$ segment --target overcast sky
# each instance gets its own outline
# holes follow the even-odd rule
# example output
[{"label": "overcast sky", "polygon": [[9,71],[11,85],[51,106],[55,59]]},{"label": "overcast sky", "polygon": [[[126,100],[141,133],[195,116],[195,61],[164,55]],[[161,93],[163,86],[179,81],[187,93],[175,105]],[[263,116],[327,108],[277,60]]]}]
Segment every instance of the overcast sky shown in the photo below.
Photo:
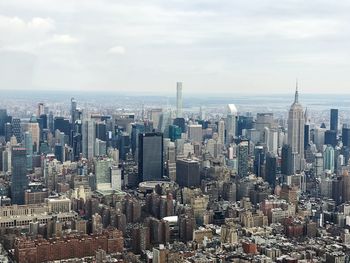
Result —
[{"label": "overcast sky", "polygon": [[171,93],[175,92],[176,81],[182,81],[184,90],[189,93],[217,92],[222,93],[293,93],[295,78],[299,79],[300,91],[306,93],[350,93],[350,1],[292,0],[173,0],[95,0],[0,0],[0,89],[45,89],[133,91]]}]

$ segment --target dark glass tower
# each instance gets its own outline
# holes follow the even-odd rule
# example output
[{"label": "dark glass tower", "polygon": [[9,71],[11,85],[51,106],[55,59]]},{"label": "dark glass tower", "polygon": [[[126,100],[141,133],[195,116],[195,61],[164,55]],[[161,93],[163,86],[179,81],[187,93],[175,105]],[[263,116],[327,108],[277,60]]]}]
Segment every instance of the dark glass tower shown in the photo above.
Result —
[{"label": "dark glass tower", "polygon": [[276,183],[277,164],[277,158],[275,154],[271,153],[267,153],[266,158],[265,174],[266,180],[270,185],[274,187]]},{"label": "dark glass tower", "polygon": [[338,109],[331,109],[330,116],[330,130],[335,131],[339,130],[338,129]]},{"label": "dark glass tower", "polygon": [[337,137],[336,130],[327,130],[325,133],[325,142],[323,142],[327,145],[332,145],[334,148],[337,144]]},{"label": "dark glass tower", "polygon": [[350,145],[350,128],[349,128],[345,126],[342,129],[342,140],[343,146],[345,146],[349,147]]},{"label": "dark glass tower", "polygon": [[285,175],[291,175],[293,172],[292,166],[293,168],[292,159],[292,150],[290,146],[288,145],[283,145],[282,150],[282,156],[281,169],[281,173]]},{"label": "dark glass tower", "polygon": [[185,187],[198,187],[200,184],[200,165],[198,161],[190,159],[182,159],[176,161],[176,181],[180,186]]},{"label": "dark glass tower", "polygon": [[163,176],[163,133],[144,133],[139,135],[139,154],[138,163],[139,181],[148,181],[161,180]]},{"label": "dark glass tower", "polygon": [[28,184],[27,174],[26,159],[26,148],[20,147],[14,147],[12,150],[12,168],[11,189],[11,193],[12,203],[14,204],[23,205],[24,203],[24,194]]}]

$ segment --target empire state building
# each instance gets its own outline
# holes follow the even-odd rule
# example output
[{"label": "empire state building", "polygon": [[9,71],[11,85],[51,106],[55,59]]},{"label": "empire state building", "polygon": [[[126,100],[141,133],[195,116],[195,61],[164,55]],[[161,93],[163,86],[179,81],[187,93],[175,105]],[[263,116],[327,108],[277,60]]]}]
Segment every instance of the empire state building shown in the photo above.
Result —
[{"label": "empire state building", "polygon": [[291,149],[292,153],[292,157],[293,171],[302,170],[304,165],[304,122],[305,124],[304,114],[302,106],[299,102],[298,93],[298,85],[296,88],[294,101],[290,108],[288,118],[288,143]]}]

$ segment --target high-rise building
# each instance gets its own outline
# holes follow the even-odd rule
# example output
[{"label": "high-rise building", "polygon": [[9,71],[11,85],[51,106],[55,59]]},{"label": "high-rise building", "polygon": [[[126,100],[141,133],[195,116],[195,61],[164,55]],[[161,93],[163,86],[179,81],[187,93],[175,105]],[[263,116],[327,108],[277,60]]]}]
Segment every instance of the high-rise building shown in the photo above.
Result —
[{"label": "high-rise building", "polygon": [[330,130],[335,131],[336,131],[337,134],[338,128],[338,109],[331,109],[330,114]]},{"label": "high-rise building", "polygon": [[248,175],[249,169],[249,145],[248,141],[243,141],[239,143],[238,148],[237,154],[238,156],[238,173],[239,177],[245,177]]},{"label": "high-rise building", "polygon": [[16,138],[18,143],[22,142],[22,135],[21,120],[18,118],[13,118],[12,121],[11,125],[12,127],[12,136],[13,134]]},{"label": "high-rise building", "polygon": [[161,180],[163,177],[163,133],[144,133],[139,135],[139,154],[138,163],[139,181],[148,181]]},{"label": "high-rise building", "polygon": [[0,136],[5,135],[4,133],[5,133],[4,127],[5,123],[9,122],[8,121],[8,119],[7,110],[5,109],[0,109]]},{"label": "high-rise building", "polygon": [[263,166],[265,161],[265,154],[264,147],[260,145],[256,146],[255,145],[254,152],[254,172],[258,177],[262,177],[263,172],[262,169]]},{"label": "high-rise building", "polygon": [[176,117],[178,118],[182,118],[183,116],[182,110],[183,110],[182,92],[182,82],[177,82],[177,106]]},{"label": "high-rise building", "polygon": [[265,178],[268,183],[272,186],[274,187],[276,183],[277,164],[277,156],[273,153],[268,152],[266,156],[265,174]]},{"label": "high-rise building", "polygon": [[27,169],[31,170],[33,167],[33,148],[32,135],[30,131],[26,131],[24,135],[24,139],[26,151],[27,167]]},{"label": "high-rise building", "polygon": [[202,142],[203,134],[202,129],[202,125],[196,124],[190,124],[192,125],[188,125],[188,139],[193,142],[197,142],[200,143]]},{"label": "high-rise building", "polygon": [[39,150],[40,136],[40,131],[39,124],[35,115],[32,115],[28,124],[27,129],[31,134],[32,136],[32,142],[34,146],[34,150],[35,152]]},{"label": "high-rise building", "polygon": [[82,149],[83,157],[89,159],[93,158],[95,152],[94,149],[96,137],[95,132],[96,132],[95,125],[95,121],[91,119],[87,119],[83,121],[82,126]]},{"label": "high-rise building", "polygon": [[45,109],[44,103],[40,102],[42,103],[38,103],[37,116],[38,117],[40,117],[43,113],[44,115],[44,107]]},{"label": "high-rise building", "polygon": [[324,151],[324,169],[327,170],[331,171],[332,174],[334,172],[335,164],[335,158],[334,153],[335,155],[334,148],[330,145],[328,145]]},{"label": "high-rise building", "polygon": [[286,144],[287,145],[283,145],[282,149],[281,172],[283,175],[289,175],[293,174],[292,167],[293,167],[292,160],[292,151],[291,146]]},{"label": "high-rise building", "polygon": [[25,191],[28,185],[26,158],[27,160],[26,153],[26,148],[18,147],[13,147],[12,152],[12,166],[11,189],[11,193],[12,203],[14,204],[23,205],[24,203],[24,199]]},{"label": "high-rise building", "polygon": [[325,134],[324,140],[325,138],[324,144],[328,145],[332,145],[334,148],[337,144],[337,134],[336,130],[326,130],[324,136]]},{"label": "high-rise building", "polygon": [[225,144],[225,124],[224,120],[220,120],[218,123],[218,142],[221,144]]},{"label": "high-rise building", "polygon": [[304,165],[304,126],[305,122],[303,109],[301,104],[299,103],[298,92],[298,87],[296,87],[295,98],[293,103],[289,111],[288,120],[288,143],[291,147],[291,150],[295,157],[295,163],[294,161],[296,167],[293,167],[293,172],[297,170],[302,170]]},{"label": "high-rise building", "polygon": [[238,114],[236,106],[233,104],[228,104],[227,108],[226,127],[226,142],[227,144],[231,143],[236,136],[237,117],[237,113]]},{"label": "high-rise building", "polygon": [[71,117],[71,123],[74,124],[77,118],[76,117],[77,105],[77,101],[73,98],[71,98],[71,113],[70,111]]},{"label": "high-rise building", "polygon": [[180,159],[176,161],[176,181],[180,186],[185,187],[198,187],[200,184],[200,165],[198,161],[197,160],[189,159]]},{"label": "high-rise building", "polygon": [[350,127],[348,127],[344,125],[342,129],[342,140],[343,146],[345,146],[350,147]]}]

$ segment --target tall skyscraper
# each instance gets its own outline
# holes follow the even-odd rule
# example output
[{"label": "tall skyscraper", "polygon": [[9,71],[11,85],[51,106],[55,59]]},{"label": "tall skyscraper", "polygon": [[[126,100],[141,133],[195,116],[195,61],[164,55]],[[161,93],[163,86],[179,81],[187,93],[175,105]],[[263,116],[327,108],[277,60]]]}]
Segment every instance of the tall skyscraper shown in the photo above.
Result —
[{"label": "tall skyscraper", "polygon": [[6,135],[4,134],[5,132],[4,127],[5,123],[9,122],[8,121],[8,119],[7,110],[5,109],[0,109],[0,136],[2,135]]},{"label": "tall skyscraper", "polygon": [[198,161],[190,159],[180,159],[176,161],[176,181],[180,186],[185,187],[198,187],[200,184],[200,165]]},{"label": "tall skyscraper", "polygon": [[18,118],[13,118],[12,121],[11,125],[12,127],[12,136],[13,134],[16,138],[18,143],[20,143],[22,140],[22,135],[21,120]]},{"label": "tall skyscraper", "polygon": [[293,173],[292,168],[292,150],[290,145],[283,145],[282,149],[281,168],[281,173],[284,175],[290,175]]},{"label": "tall skyscraper", "polygon": [[188,139],[193,142],[197,142],[201,143],[203,139],[203,136],[202,125],[196,124],[190,124],[192,125],[188,125]]},{"label": "tall skyscraper", "polygon": [[28,183],[27,175],[26,156],[26,148],[18,147],[13,147],[12,152],[12,168],[11,189],[11,193],[12,203],[14,204],[23,205],[24,203],[24,199],[25,191],[27,187]]},{"label": "tall skyscraper", "polygon": [[276,182],[277,164],[277,156],[273,153],[268,152],[266,156],[265,176],[266,181],[270,184],[270,185],[275,186]]},{"label": "tall skyscraper", "polygon": [[71,113],[70,111],[71,116],[71,120],[72,124],[74,124],[76,120],[76,115],[77,105],[77,101],[73,98],[71,98]]},{"label": "tall skyscraper", "polygon": [[237,109],[235,105],[233,104],[228,104],[227,109],[226,128],[226,142],[227,144],[231,143],[236,136],[237,117]]},{"label": "tall skyscraper", "polygon": [[89,159],[93,158],[95,152],[94,149],[96,137],[96,134],[95,121],[91,119],[87,119],[83,121],[82,126],[82,149],[83,157]]},{"label": "tall skyscraper", "polygon": [[139,154],[138,163],[139,181],[148,181],[161,180],[163,176],[163,133],[143,133],[139,135]]},{"label": "tall skyscraper", "polygon": [[176,116],[177,118],[181,118],[183,115],[182,111],[183,109],[182,92],[182,82],[177,82],[177,107]]},{"label": "tall skyscraper", "polygon": [[238,157],[238,175],[241,177],[245,177],[248,175],[249,169],[249,145],[248,141],[243,141],[239,143],[238,148],[238,153],[237,151]]},{"label": "tall skyscraper", "polygon": [[37,116],[38,117],[39,117],[44,114],[44,107],[45,109],[44,103],[38,103]]},{"label": "tall skyscraper", "polygon": [[342,129],[342,140],[343,146],[345,146],[350,147],[350,128],[345,125],[344,125]]},{"label": "tall skyscraper", "polygon": [[324,170],[330,170],[332,174],[334,172],[335,164],[335,156],[334,148],[330,145],[328,145],[324,151]]},{"label": "tall skyscraper", "polygon": [[220,144],[225,144],[225,124],[224,120],[220,120],[218,123],[218,140]]},{"label": "tall skyscraper", "polygon": [[293,172],[303,169],[304,161],[304,126],[305,122],[303,109],[301,104],[299,103],[298,92],[298,85],[295,92],[295,99],[289,111],[288,120],[288,143],[291,147],[292,152],[295,157]]},{"label": "tall skyscraper", "polygon": [[337,132],[338,128],[338,109],[331,109],[330,114],[330,130],[335,131]]},{"label": "tall skyscraper", "polygon": [[30,131],[26,131],[28,132],[25,132],[24,137],[26,151],[27,161],[27,169],[31,170],[33,166],[33,148],[32,135]]}]

